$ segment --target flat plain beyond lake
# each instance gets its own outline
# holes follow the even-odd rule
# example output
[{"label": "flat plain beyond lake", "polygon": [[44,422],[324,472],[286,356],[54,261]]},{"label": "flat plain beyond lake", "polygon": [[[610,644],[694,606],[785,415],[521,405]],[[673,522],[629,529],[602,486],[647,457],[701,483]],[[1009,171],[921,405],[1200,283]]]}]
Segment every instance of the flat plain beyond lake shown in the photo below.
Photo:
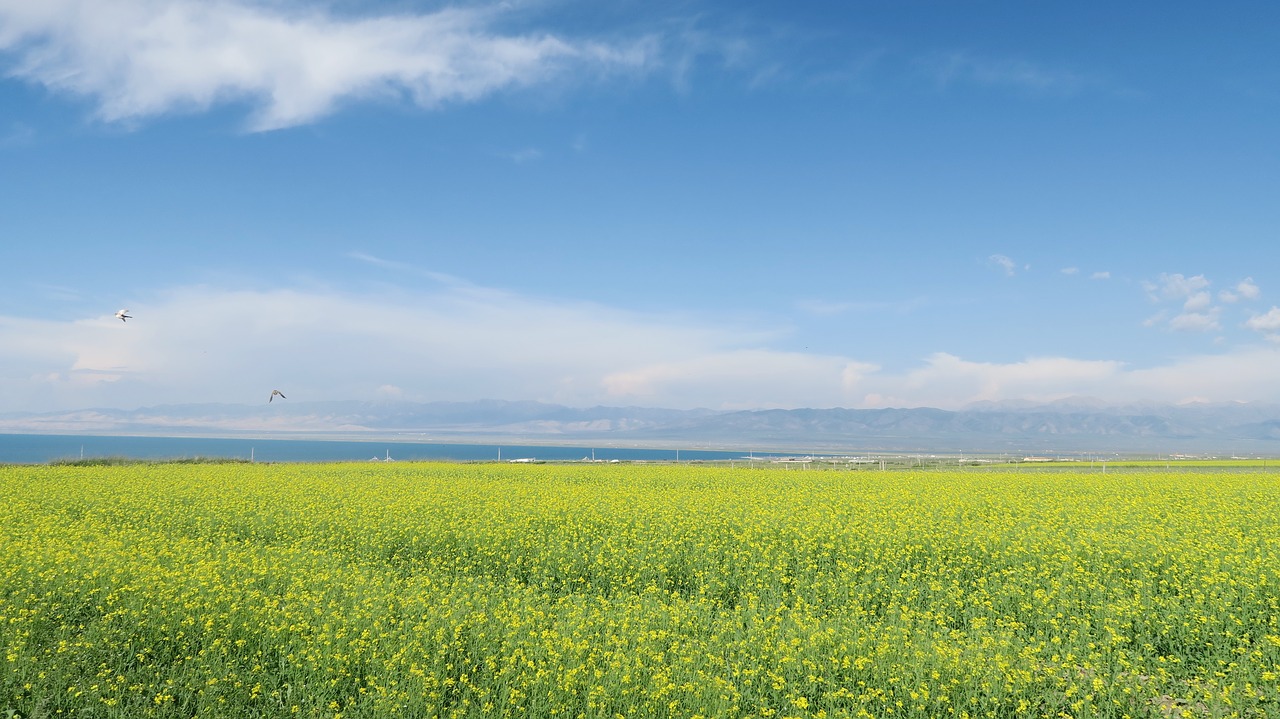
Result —
[{"label": "flat plain beyond lake", "polygon": [[161,464],[0,467],[0,716],[183,717],[1280,717],[1280,475],[1256,471],[1130,469],[1114,472],[995,470],[852,472],[667,465],[396,464]]}]

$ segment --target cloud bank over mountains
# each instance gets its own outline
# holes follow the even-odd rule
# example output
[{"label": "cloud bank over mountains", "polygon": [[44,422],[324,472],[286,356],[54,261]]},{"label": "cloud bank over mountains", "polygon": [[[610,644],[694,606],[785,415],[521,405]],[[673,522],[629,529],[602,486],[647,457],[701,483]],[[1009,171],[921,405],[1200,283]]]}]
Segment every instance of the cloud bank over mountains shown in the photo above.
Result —
[{"label": "cloud bank over mountains", "polygon": [[[576,406],[601,404],[710,409],[935,407],[955,410],[975,402],[1016,400],[1049,402],[1072,396],[1102,396],[1112,402],[1280,402],[1280,345],[1246,344],[1139,368],[1121,360],[1036,356],[1008,362],[980,361],[938,350],[909,367],[890,367],[865,356],[785,349],[790,329],[785,322],[769,324],[711,314],[641,312],[587,302],[535,296],[477,285],[436,273],[425,273],[426,285],[340,291],[322,285],[271,289],[189,286],[127,299],[135,319],[124,325],[104,311],[96,316],[65,320],[0,317],[0,363],[11,369],[0,381],[0,394],[7,409],[32,411],[219,401],[256,402],[277,386],[301,400],[396,398],[415,401],[465,401],[488,397],[536,400]],[[1276,332],[1275,309],[1249,321],[1252,331]]]}]

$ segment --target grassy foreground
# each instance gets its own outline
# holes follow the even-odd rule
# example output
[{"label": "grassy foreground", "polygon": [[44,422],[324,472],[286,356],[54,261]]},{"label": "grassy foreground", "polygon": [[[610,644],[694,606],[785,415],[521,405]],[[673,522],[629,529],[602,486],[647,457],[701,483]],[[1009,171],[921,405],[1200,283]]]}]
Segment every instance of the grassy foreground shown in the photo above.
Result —
[{"label": "grassy foreground", "polygon": [[95,717],[1280,717],[1280,479],[1265,473],[808,472],[675,466],[343,465],[175,465],[0,467],[0,717],[90,716]]}]

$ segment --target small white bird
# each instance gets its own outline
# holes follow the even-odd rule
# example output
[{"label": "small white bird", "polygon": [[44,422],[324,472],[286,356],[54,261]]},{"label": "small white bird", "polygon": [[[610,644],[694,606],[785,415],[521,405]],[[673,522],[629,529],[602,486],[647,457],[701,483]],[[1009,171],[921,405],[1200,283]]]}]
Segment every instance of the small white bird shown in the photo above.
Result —
[{"label": "small white bird", "polygon": [[114,316],[124,322],[133,316],[126,314],[131,310],[127,309],[122,309],[117,311]]},{"label": "small white bird", "polygon": [[279,396],[283,399],[288,399],[279,389],[274,389],[269,397],[269,403],[273,400],[275,396]]}]

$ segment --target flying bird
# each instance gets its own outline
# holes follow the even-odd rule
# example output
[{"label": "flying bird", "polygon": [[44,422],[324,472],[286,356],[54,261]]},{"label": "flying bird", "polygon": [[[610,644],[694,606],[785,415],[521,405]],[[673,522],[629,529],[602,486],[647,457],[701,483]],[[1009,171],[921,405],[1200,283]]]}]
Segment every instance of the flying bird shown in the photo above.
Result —
[{"label": "flying bird", "polygon": [[279,396],[283,399],[288,399],[279,389],[274,389],[269,397],[269,403],[273,400],[275,396]]},{"label": "flying bird", "polygon": [[114,316],[124,322],[133,316],[126,314],[131,310],[127,309],[122,309],[117,311]]}]

